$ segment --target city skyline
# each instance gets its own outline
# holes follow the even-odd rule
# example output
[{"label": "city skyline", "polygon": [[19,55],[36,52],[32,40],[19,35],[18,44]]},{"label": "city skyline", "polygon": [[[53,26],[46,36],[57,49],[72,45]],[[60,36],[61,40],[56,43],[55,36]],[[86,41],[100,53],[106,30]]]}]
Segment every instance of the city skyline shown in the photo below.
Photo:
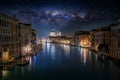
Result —
[{"label": "city skyline", "polygon": [[89,30],[106,25],[108,25],[117,22],[120,17],[119,5],[117,0],[112,1],[112,0],[107,1],[101,0],[96,1],[94,0],[91,1],[87,0],[81,1],[83,0],[75,0],[77,1],[71,0],[46,0],[42,1],[36,0],[26,0],[22,1],[18,0],[5,0],[0,2],[0,12],[9,15],[16,15],[16,16],[21,22],[26,23],[31,23],[33,28],[37,30],[38,37],[39,36],[48,36],[53,27],[56,31],[61,32],[65,35],[70,35],[76,31],[79,30]]}]

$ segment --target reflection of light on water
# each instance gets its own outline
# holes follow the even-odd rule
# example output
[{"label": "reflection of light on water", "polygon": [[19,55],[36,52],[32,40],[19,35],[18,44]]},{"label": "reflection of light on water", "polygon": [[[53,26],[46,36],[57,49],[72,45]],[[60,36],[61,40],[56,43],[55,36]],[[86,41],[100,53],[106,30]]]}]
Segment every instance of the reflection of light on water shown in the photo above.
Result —
[{"label": "reflection of light on water", "polygon": [[91,60],[91,51],[89,51],[89,60]]},{"label": "reflection of light on water", "polygon": [[89,58],[90,54],[89,55],[89,50],[84,48],[81,48],[81,58],[84,64],[84,66]]},{"label": "reflection of light on water", "polygon": [[26,74],[25,73],[24,67],[22,67],[22,75]]},{"label": "reflection of light on water", "polygon": [[32,60],[30,56],[29,64],[31,67],[32,64]]},{"label": "reflection of light on water", "polygon": [[81,50],[81,48],[78,48],[78,52],[82,51]]},{"label": "reflection of light on water", "polygon": [[50,43],[47,43],[47,53],[49,53],[50,49]]},{"label": "reflection of light on water", "polygon": [[86,50],[85,49],[81,49],[84,51],[82,51],[83,57],[83,61],[85,65],[86,62]]},{"label": "reflection of light on water", "polygon": [[36,56],[34,56],[34,64],[36,64],[37,58],[36,60]]},{"label": "reflection of light on water", "polygon": [[33,68],[37,61],[37,57],[35,56],[30,57],[32,56],[30,56],[29,60],[29,64],[28,69],[31,70]]},{"label": "reflection of light on water", "polygon": [[98,60],[98,55],[96,55],[96,60]]},{"label": "reflection of light on water", "polygon": [[29,63],[28,70],[30,71],[32,68],[32,64],[33,66],[32,61],[32,57],[29,58]]},{"label": "reflection of light on water", "polygon": [[64,50],[67,56],[68,55],[70,54],[70,46],[68,45],[64,45]]},{"label": "reflection of light on water", "polygon": [[5,77],[9,74],[9,71],[5,70],[2,71],[2,76]]},{"label": "reflection of light on water", "polygon": [[46,46],[47,48],[47,53],[49,53],[52,59],[55,59],[55,44],[49,43],[48,42]]},{"label": "reflection of light on water", "polygon": [[55,59],[55,45],[53,43],[51,46],[51,55],[52,59]]}]

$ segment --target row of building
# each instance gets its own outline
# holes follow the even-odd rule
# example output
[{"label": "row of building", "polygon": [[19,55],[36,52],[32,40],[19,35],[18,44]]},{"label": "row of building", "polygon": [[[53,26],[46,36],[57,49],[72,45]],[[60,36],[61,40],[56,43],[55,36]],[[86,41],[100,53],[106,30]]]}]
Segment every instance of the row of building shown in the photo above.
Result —
[{"label": "row of building", "polygon": [[94,50],[98,52],[100,52],[100,51],[104,53],[104,55],[108,56],[115,59],[120,59],[120,21],[116,22],[118,23],[108,25],[106,26],[97,28],[90,31],[79,31],[75,32],[75,34],[72,39],[71,44],[77,46],[85,47],[89,47]]},{"label": "row of building", "polygon": [[75,33],[72,39],[73,39],[71,42],[72,45],[83,47],[90,47],[91,46],[90,39],[90,32],[88,31],[79,31],[75,32]]},{"label": "row of building", "polygon": [[51,31],[49,36],[47,38],[46,42],[58,43],[65,44],[70,44],[70,42],[71,38],[66,36],[62,36],[61,32],[56,33],[53,28],[52,31]]},{"label": "row of building", "polygon": [[116,22],[118,23],[108,25],[106,26],[101,27],[94,29],[93,29],[90,31],[79,31],[75,32],[73,36],[69,37],[63,36],[61,34],[57,36],[56,37],[55,33],[53,29],[50,33],[50,36],[48,36],[47,41],[48,42],[53,42],[58,43],[67,44],[75,46],[85,47],[90,48],[95,51],[97,52],[101,52],[105,55],[111,57],[111,58],[120,59],[120,21]]},{"label": "row of building", "polygon": [[36,32],[33,28],[32,30],[31,24],[27,24],[21,23],[19,21],[15,16],[11,17],[0,13],[0,57],[4,56],[3,52],[6,51],[8,51],[10,56],[17,57],[20,55],[24,55],[26,51],[29,51],[29,49],[34,49],[35,45],[36,36]]}]

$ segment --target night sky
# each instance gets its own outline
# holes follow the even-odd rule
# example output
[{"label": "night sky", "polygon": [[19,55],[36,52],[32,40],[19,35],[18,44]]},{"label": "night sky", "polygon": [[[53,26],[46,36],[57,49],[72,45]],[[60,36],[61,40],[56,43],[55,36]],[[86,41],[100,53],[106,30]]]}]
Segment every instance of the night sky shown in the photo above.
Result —
[{"label": "night sky", "polygon": [[0,1],[0,12],[11,16],[14,15],[22,22],[25,23],[31,23],[33,28],[37,30],[37,34],[40,36],[47,36],[53,27],[55,30],[56,31],[60,31],[65,35],[71,34],[76,31],[81,30],[90,30],[94,28],[99,27],[110,24],[116,22],[117,22],[120,17],[120,6],[118,1],[116,0],[4,0]]}]

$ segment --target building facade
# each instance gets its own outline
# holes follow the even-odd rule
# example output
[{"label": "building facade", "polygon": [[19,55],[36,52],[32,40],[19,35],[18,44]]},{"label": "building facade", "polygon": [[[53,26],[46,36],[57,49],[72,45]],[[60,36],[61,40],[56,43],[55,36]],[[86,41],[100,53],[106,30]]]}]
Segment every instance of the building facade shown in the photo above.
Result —
[{"label": "building facade", "polygon": [[5,51],[7,52],[9,56],[16,58],[20,56],[22,54],[31,53],[32,47],[32,46],[36,46],[34,45],[33,45],[36,39],[36,32],[35,30],[31,28],[31,24],[27,24],[21,23],[19,21],[15,16],[11,17],[0,13],[0,58],[5,55],[4,52]]},{"label": "building facade", "polygon": [[118,24],[111,25],[111,44],[110,51],[110,55],[112,58],[119,59],[120,61],[120,23],[116,23]]},{"label": "building facade", "polygon": [[[97,51],[102,50],[103,51],[109,48],[110,47],[110,43],[111,39],[110,40],[111,36],[111,30],[110,26],[104,26],[106,27],[97,28],[95,32],[94,33],[94,37],[93,42],[94,44],[93,45],[96,50]],[[108,55],[109,53],[108,49],[107,51],[106,51]]]},{"label": "building facade", "polygon": [[17,45],[18,41],[17,43],[17,31],[18,21],[15,17],[15,16],[12,17],[4,15],[5,14],[0,14],[0,56],[4,55],[3,54],[3,50],[6,49],[9,53],[10,56],[14,56],[17,55],[18,50],[19,52],[19,47]]},{"label": "building facade", "polygon": [[53,28],[52,31],[51,31],[49,36],[54,37],[56,37],[56,34]]},{"label": "building facade", "polygon": [[75,34],[73,38],[74,38],[73,41],[74,39],[74,44],[75,46],[79,46],[80,40],[80,34],[76,33]]},{"label": "building facade", "polygon": [[31,31],[31,45],[32,49],[31,52],[34,53],[35,53],[36,49],[36,42],[37,44],[36,39],[36,31],[37,30],[33,29]]},{"label": "building facade", "polygon": [[20,42],[18,43],[21,45],[19,45],[21,49],[20,50],[20,54],[22,55],[26,55],[27,54],[27,50],[25,50],[27,47],[28,45],[30,49],[31,45],[31,41],[32,37],[31,28],[31,24],[29,24],[19,23],[19,38]]},{"label": "building facade", "polygon": [[86,47],[90,47],[91,46],[90,39],[90,32],[88,31],[79,31],[75,32],[75,38],[74,36],[75,40],[74,38],[75,44],[75,46]]}]

